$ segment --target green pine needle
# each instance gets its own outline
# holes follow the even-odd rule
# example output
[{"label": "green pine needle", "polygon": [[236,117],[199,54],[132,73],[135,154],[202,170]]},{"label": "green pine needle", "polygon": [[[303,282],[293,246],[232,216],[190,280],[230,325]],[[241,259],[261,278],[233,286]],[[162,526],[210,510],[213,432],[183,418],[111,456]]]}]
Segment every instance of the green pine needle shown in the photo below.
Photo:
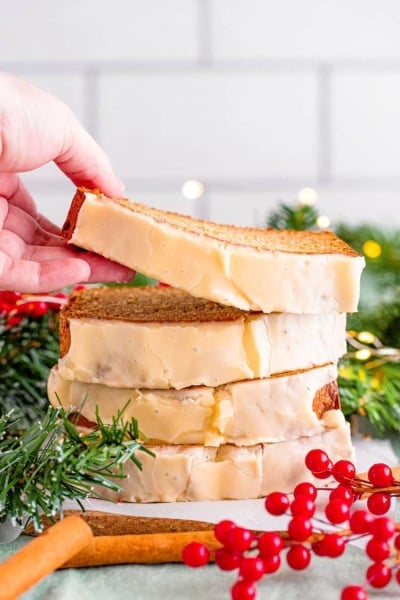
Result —
[{"label": "green pine needle", "polygon": [[277,210],[270,214],[267,220],[267,226],[271,228],[278,229],[304,230],[316,228],[316,222],[318,217],[318,213],[313,206],[299,204],[294,206],[280,203]]},{"label": "green pine needle", "polygon": [[0,415],[5,414],[12,410],[15,417],[20,418],[20,428],[25,427],[43,417],[49,405],[46,388],[48,375],[51,367],[57,363],[59,355],[58,338],[58,314],[50,311],[43,316],[38,318],[25,317],[19,324],[10,327],[6,326],[6,317],[0,317]]},{"label": "green pine needle", "polygon": [[370,367],[365,363],[353,357],[345,357],[340,363],[338,382],[342,409],[346,417],[359,416],[366,417],[379,433],[384,433],[390,431],[400,432],[400,364],[387,362],[376,367]]},{"label": "green pine needle", "polygon": [[101,487],[120,492],[121,487],[116,481],[124,477],[123,466],[128,461],[132,461],[140,469],[142,465],[135,453],[139,450],[151,455],[153,454],[141,444],[138,424],[135,419],[125,422],[122,417],[125,408],[118,412],[110,425],[103,424],[97,413],[97,429],[81,434],[69,419],[69,415],[62,409],[49,408],[43,420],[18,433],[19,420],[14,417],[12,412],[4,415],[0,419],[0,522],[8,516],[14,524],[23,525],[27,518],[31,518],[36,530],[41,531],[41,514],[53,519],[62,509],[62,502],[67,499],[80,501],[89,497],[102,497]]}]

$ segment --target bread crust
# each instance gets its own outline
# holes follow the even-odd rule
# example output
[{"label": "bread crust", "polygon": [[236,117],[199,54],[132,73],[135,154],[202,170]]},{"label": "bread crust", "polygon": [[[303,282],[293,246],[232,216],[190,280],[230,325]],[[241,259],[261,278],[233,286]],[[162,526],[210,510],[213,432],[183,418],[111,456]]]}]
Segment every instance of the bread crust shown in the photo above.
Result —
[{"label": "bread crust", "polygon": [[[360,256],[356,251],[330,231],[317,231],[281,230],[269,228],[258,228],[242,227],[234,225],[219,224],[168,211],[153,208],[143,204],[132,202],[126,198],[116,198],[111,200],[125,209],[142,214],[156,221],[194,235],[198,235],[225,244],[239,246],[251,247],[258,253],[265,251],[298,254],[340,254],[355,257]],[[82,187],[77,189],[70,206],[66,219],[62,228],[62,235],[67,242],[71,239],[78,220],[79,212],[85,201],[86,193],[94,194],[101,200],[107,198],[97,190],[90,190]]]},{"label": "bread crust", "polygon": [[122,287],[111,287],[89,288],[71,293],[67,304],[60,310],[59,330],[60,348],[61,357],[66,354],[70,346],[70,319],[89,318],[105,320],[113,320],[142,323],[187,323],[221,321],[233,321],[244,318],[248,313],[240,309],[200,298],[196,298],[185,292],[171,287],[158,286]]}]

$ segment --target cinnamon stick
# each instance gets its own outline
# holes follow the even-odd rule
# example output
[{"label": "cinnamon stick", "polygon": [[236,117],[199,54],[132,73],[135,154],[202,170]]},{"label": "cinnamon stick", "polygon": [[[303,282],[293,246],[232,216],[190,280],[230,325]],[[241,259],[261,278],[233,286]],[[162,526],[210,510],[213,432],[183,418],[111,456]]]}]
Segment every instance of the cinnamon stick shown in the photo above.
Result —
[{"label": "cinnamon stick", "polygon": [[[91,528],[94,536],[114,536],[132,534],[163,533],[191,531],[213,530],[215,523],[208,522],[189,519],[145,516],[127,515],[88,510],[83,512],[75,510],[66,510],[62,513],[64,518],[69,515],[79,515],[82,519],[86,521]],[[24,533],[33,536],[38,535],[31,521],[25,528]],[[52,526],[55,522],[42,515],[41,522],[44,529]],[[60,513],[53,518],[57,521],[61,518]]]},{"label": "cinnamon stick", "polygon": [[0,566],[0,600],[14,600],[46,576],[55,570],[88,545],[93,537],[92,531],[85,521],[77,516],[69,516],[48,529],[42,534],[34,539],[6,560]]},{"label": "cinnamon stick", "polygon": [[64,563],[61,568],[72,568],[135,563],[142,564],[173,563],[182,562],[182,553],[185,546],[192,542],[204,543],[211,551],[211,560],[213,560],[214,551],[222,545],[216,539],[213,530],[206,531],[191,531],[167,533],[156,533],[136,535],[106,536],[93,537],[89,544],[74,556]]}]

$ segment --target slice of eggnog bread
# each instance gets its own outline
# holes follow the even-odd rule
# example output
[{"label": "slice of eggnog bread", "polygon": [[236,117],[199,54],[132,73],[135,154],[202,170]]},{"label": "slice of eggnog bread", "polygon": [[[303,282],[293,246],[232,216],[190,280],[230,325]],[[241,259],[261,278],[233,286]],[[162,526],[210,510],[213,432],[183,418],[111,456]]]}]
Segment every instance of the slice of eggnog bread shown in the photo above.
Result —
[{"label": "slice of eggnog bread", "polygon": [[64,379],[119,388],[178,389],[199,385],[214,387],[237,381],[263,378],[277,373],[300,370],[336,362],[346,349],[345,314],[329,313],[310,315],[250,312],[218,304],[170,287],[123,287],[88,288],[72,294],[60,313],[60,358],[58,366],[60,376]]},{"label": "slice of eggnog bread", "polygon": [[73,415],[74,421],[83,426],[95,428],[97,411],[104,423],[110,424],[115,416],[121,412],[124,420],[137,419],[142,433],[148,442],[168,444],[202,444],[208,446],[218,446],[229,443],[246,446],[262,443],[280,442],[320,433],[331,419],[329,412],[340,408],[338,389],[336,380],[337,370],[335,365],[331,364],[311,369],[258,379],[227,384],[214,388],[203,386],[195,386],[182,389],[157,389],[113,388],[100,384],[93,384],[66,380],[61,377],[56,366],[52,368],[48,380],[48,397],[53,406],[60,406]]},{"label": "slice of eggnog bread", "polygon": [[331,232],[296,231],[248,228],[209,222],[131,202],[126,199],[111,199],[97,191],[78,188],[63,227],[63,236],[69,243],[97,253],[187,292],[194,296],[251,311],[303,313],[352,312],[357,309],[361,273],[365,260],[350,247]]},{"label": "slice of eggnog bread", "polygon": [[329,411],[331,419],[322,432],[292,440],[268,444],[258,444],[251,446],[239,446],[228,444],[217,447],[198,445],[148,445],[154,456],[141,451],[137,451],[136,456],[142,463],[142,470],[131,462],[125,463],[124,470],[126,478],[117,481],[122,486],[122,491],[114,493],[104,489],[104,495],[112,500],[132,502],[160,502],[197,501],[260,498],[277,489],[286,492],[291,492],[300,481],[311,481],[320,488],[321,480],[314,479],[305,465],[305,457],[308,451],[316,448],[324,450],[334,462],[341,459],[354,460],[354,451],[351,441],[349,425],[345,421],[341,411]]}]

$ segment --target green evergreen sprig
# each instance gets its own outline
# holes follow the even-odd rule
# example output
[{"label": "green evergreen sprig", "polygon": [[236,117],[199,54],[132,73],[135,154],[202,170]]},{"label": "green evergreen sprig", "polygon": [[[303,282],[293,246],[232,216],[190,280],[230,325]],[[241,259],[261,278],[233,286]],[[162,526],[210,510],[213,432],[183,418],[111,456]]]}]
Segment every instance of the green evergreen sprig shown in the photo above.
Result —
[{"label": "green evergreen sprig", "polygon": [[125,422],[123,418],[124,408],[117,413],[110,424],[105,424],[96,413],[97,428],[82,434],[70,420],[70,415],[61,408],[56,409],[49,407],[43,421],[35,423],[21,431],[16,431],[20,424],[12,413],[4,414],[0,419],[0,522],[8,516],[14,524],[22,526],[28,518],[32,519],[36,530],[41,531],[41,514],[51,519],[62,510],[63,500],[70,499],[80,502],[89,497],[102,497],[102,488],[106,488],[117,492],[122,489],[117,480],[124,477],[123,466],[128,461],[132,461],[140,469],[142,464],[135,453],[139,450],[151,455],[149,450],[142,445],[138,424],[135,419]]},{"label": "green evergreen sprig", "polygon": [[[384,228],[366,224],[352,227],[342,223],[338,223],[335,228],[335,233],[358,252],[364,255],[366,262],[366,267],[363,273],[361,283],[361,292],[359,308],[361,313],[374,311],[382,305],[389,307],[392,302],[398,302],[398,292],[400,288],[400,230],[388,227]],[[372,242],[379,251],[375,254],[370,255],[366,251],[367,245]]]},{"label": "green evergreen sprig", "polygon": [[368,421],[379,433],[383,434],[389,431],[395,431],[400,432],[400,364],[392,362],[385,362],[378,366],[371,366],[351,356],[341,359],[339,366],[338,384],[339,388],[342,408],[344,415],[350,420],[357,416],[365,417]]},{"label": "green evergreen sprig", "polygon": [[15,417],[20,419],[20,428],[27,426],[43,416],[49,406],[46,389],[48,375],[51,367],[57,363],[59,355],[58,340],[58,313],[49,310],[46,314],[36,318],[26,316],[20,321],[11,326],[7,325],[8,315],[0,316],[0,415],[5,414],[12,410]]},{"label": "green evergreen sprig", "polygon": [[271,228],[280,229],[302,230],[315,229],[317,228],[317,220],[319,215],[317,210],[313,206],[304,204],[299,204],[292,206],[284,203],[280,203],[277,209],[268,216],[266,225]]}]

